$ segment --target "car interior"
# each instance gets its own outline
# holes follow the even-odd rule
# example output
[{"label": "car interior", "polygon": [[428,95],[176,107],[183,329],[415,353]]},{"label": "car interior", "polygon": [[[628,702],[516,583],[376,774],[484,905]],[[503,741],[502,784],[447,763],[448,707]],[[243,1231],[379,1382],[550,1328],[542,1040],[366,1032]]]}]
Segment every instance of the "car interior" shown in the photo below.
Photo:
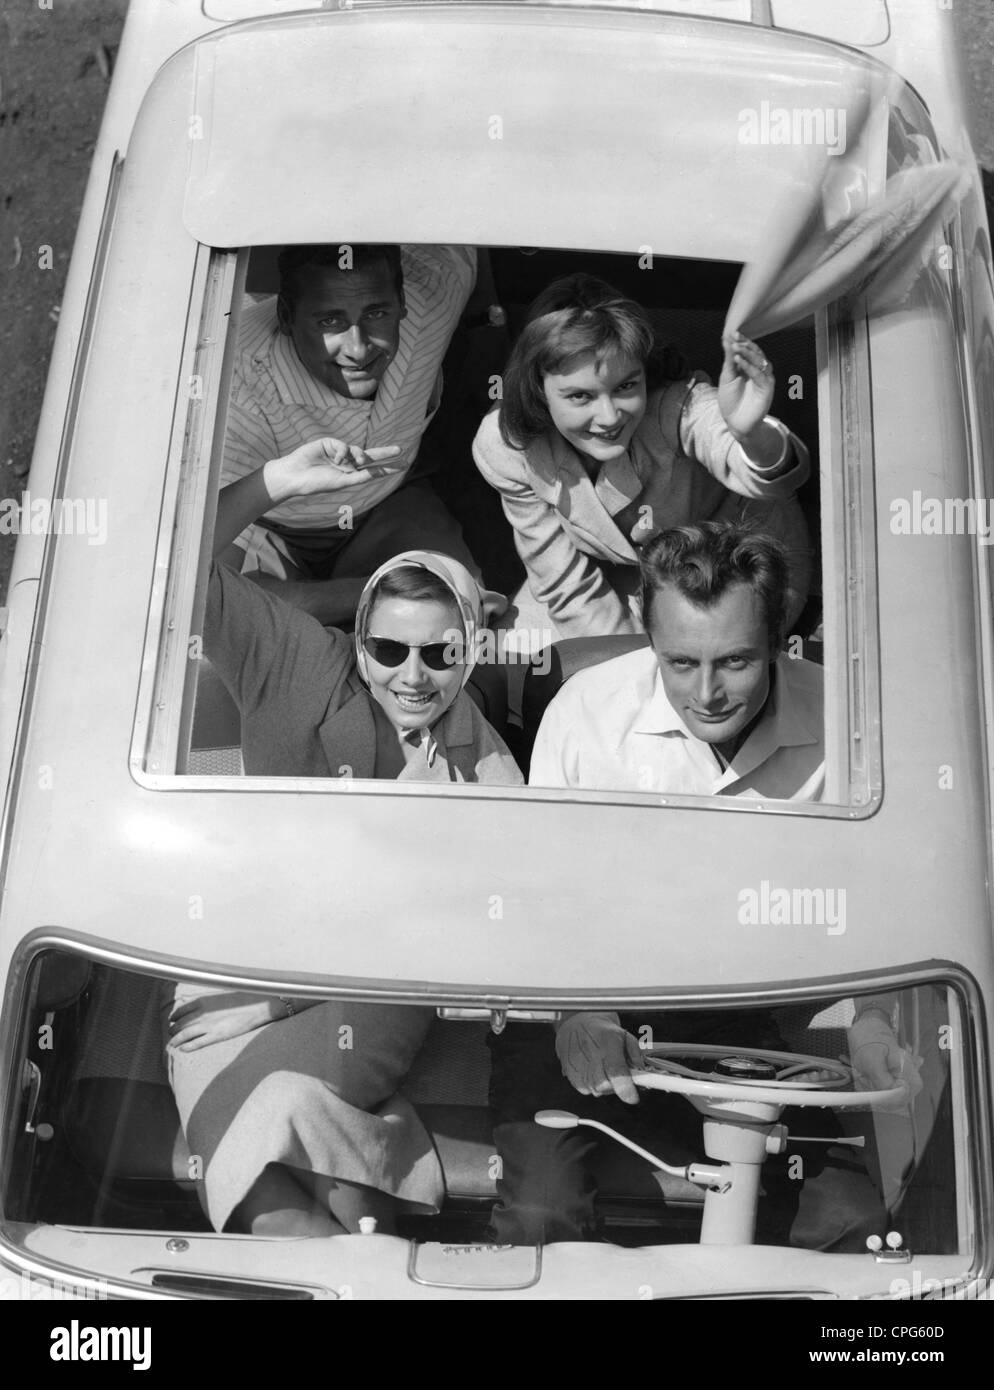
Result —
[{"label": "car interior", "polygon": [[[16,1110],[8,1216],[11,1220],[139,1230],[209,1231],[167,1073],[162,1031],[173,991],[169,980],[87,960],[73,952],[50,950],[35,958],[24,1025],[23,1086]],[[400,1234],[421,1240],[465,1241],[483,1238],[496,1194],[495,1149],[488,1101],[488,1022],[437,1018],[402,1088],[430,1133],[444,1174],[446,1197],[439,1215],[402,1217]],[[922,1059],[925,1090],[912,1120],[858,1110],[840,1114],[841,1132],[857,1145],[909,1248],[936,1253],[957,1252],[958,1163],[954,1136],[949,1058],[935,1051]],[[592,1169],[599,1190],[598,1213],[605,1238],[622,1245],[697,1242],[704,1198],[700,1187],[657,1171],[616,1143],[600,1146]],[[791,1051],[835,1059],[845,1051],[845,1026],[852,1014],[849,998],[776,1007],[776,1024]],[[902,1006],[912,1015],[927,1002],[929,986],[909,992]],[[944,1009],[942,990],[934,987],[930,1007]],[[667,1157],[666,1137],[661,1134],[657,1148]]]},{"label": "car interior", "polygon": [[[482,249],[477,283],[445,358],[443,401],[423,439],[416,470],[428,477],[461,526],[469,548],[481,566],[487,586],[510,596],[524,583],[524,572],[497,494],[474,466],[470,447],[482,417],[493,407],[489,384],[499,376],[533,299],[556,278],[582,271],[604,279],[647,308],[660,344],[672,345],[689,371],[701,369],[717,382],[722,362],[721,329],[741,266],[734,263],[654,257],[651,268],[640,268],[637,257],[573,250],[507,247]],[[778,378],[775,414],[808,444],[812,470],[799,495],[815,554],[811,595],[796,626],[800,655],[821,662],[820,509],[818,455],[817,367],[813,319],[763,339]],[[506,666],[478,664],[467,689],[470,695],[512,751],[525,775],[541,715],[563,681],[579,670],[631,650],[638,638],[577,638],[554,644],[549,660],[534,661],[525,676],[525,696],[521,717],[509,713]],[[205,657],[194,665],[196,699],[188,749],[181,750],[178,771],[199,775],[228,776],[242,773],[238,710]],[[246,274],[245,293],[256,297],[276,293],[278,245],[252,249]]]}]

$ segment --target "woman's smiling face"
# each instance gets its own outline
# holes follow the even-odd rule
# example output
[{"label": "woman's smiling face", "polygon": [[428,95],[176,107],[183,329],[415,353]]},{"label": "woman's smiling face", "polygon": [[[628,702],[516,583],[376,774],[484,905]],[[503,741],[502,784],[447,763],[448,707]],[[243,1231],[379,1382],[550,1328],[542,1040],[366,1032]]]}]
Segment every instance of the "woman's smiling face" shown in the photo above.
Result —
[{"label": "woman's smiling face", "polygon": [[567,372],[545,375],[543,388],[552,423],[575,449],[600,464],[622,456],[627,451],[632,437],[646,410],[646,378],[644,365],[635,358],[613,353],[599,362],[591,355]]},{"label": "woman's smiling face", "polygon": [[[463,630],[456,606],[431,599],[385,597],[375,602],[366,625],[366,657],[367,679],[372,696],[398,732],[419,731],[434,724],[451,705],[460,691],[464,666],[464,661],[436,670],[425,664],[420,648],[436,644],[459,656],[463,641]],[[385,639],[408,647],[407,655],[399,666],[391,666],[377,661],[369,649],[369,638]]]}]

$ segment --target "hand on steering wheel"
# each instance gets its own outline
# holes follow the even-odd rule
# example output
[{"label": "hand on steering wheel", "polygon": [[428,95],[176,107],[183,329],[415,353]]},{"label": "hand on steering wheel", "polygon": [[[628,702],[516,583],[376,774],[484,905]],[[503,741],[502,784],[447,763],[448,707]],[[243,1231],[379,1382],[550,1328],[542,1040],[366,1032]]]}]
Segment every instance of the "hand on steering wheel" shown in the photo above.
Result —
[{"label": "hand on steering wheel", "polygon": [[556,1033],[556,1049],[564,1074],[578,1092],[588,1095],[605,1095],[613,1093],[626,1104],[637,1104],[640,1098],[631,1073],[642,1069],[642,1055],[637,1040],[623,1028],[614,1014],[580,1012],[567,1017],[559,1026]]}]

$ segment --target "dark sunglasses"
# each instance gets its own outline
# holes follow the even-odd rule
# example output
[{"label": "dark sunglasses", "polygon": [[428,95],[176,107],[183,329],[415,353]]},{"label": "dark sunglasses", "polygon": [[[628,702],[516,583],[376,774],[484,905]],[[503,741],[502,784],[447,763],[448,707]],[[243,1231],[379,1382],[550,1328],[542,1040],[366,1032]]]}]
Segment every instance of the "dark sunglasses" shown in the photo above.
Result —
[{"label": "dark sunglasses", "polygon": [[431,670],[439,671],[453,668],[464,661],[463,643],[458,640],[431,643],[420,646],[411,645],[392,639],[367,635],[363,643],[366,652],[379,664],[388,668],[397,668],[405,664],[411,650],[419,651],[424,665]]}]

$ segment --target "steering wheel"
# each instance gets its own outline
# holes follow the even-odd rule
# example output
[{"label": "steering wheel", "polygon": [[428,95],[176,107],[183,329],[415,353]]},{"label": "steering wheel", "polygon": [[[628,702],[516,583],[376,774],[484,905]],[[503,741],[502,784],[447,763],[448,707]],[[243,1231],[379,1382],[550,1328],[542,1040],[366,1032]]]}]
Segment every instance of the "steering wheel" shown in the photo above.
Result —
[{"label": "steering wheel", "polygon": [[[744,1101],[760,1105],[826,1107],[835,1109],[898,1108],[908,1102],[908,1087],[901,1082],[889,1089],[870,1091],[852,1091],[852,1068],[838,1061],[795,1053],[729,1046],[668,1043],[646,1048],[644,1070],[632,1070],[632,1079],[638,1087],[676,1093],[707,1102]],[[776,1078],[755,1080],[744,1077],[727,1077],[688,1067],[669,1059],[685,1056],[708,1061],[765,1062],[776,1067]],[[829,1075],[803,1080],[805,1073],[823,1072]]]}]

